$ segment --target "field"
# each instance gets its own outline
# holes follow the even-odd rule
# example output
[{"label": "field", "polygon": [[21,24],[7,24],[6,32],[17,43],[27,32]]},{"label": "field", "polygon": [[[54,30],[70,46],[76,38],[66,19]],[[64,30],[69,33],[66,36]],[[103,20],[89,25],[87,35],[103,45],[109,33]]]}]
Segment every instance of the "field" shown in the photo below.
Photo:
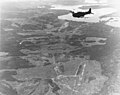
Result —
[{"label": "field", "polygon": [[[52,10],[50,5],[46,5],[38,3],[39,2],[32,4],[29,2],[26,7],[26,3],[15,3],[11,4],[7,3],[1,7],[1,21],[0,58],[0,94],[3,95],[116,95],[113,93],[120,93],[119,89],[120,85],[119,86],[120,81],[119,76],[120,75],[119,71],[120,65],[119,60],[120,52],[119,47],[120,49],[120,41],[119,36],[120,38],[119,28],[113,27],[105,24],[105,22],[92,23],[84,22],[78,22],[58,19],[58,15],[59,16],[70,13],[66,10]],[[103,6],[93,6],[93,8],[100,8]]]}]

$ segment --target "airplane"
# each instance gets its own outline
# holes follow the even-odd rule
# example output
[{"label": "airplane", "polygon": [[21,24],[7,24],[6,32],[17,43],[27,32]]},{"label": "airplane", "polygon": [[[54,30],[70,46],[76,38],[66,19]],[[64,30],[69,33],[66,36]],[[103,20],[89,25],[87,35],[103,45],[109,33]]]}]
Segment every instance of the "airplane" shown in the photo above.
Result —
[{"label": "airplane", "polygon": [[68,11],[71,12],[73,17],[81,18],[88,14],[95,14],[91,12],[91,8],[88,8],[90,9],[86,12],[79,12],[75,13],[74,11]]}]

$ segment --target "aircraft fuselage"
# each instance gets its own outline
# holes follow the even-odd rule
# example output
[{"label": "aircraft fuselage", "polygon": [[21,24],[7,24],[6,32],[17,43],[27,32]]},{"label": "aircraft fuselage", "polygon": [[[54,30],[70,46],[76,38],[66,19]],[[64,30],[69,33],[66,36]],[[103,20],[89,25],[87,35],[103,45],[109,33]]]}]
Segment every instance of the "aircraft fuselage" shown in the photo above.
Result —
[{"label": "aircraft fuselage", "polygon": [[86,12],[78,12],[76,13],[72,11],[69,12],[71,12],[73,17],[77,17],[78,18],[83,17],[88,14],[94,14],[91,12],[91,8],[88,8],[90,9]]},{"label": "aircraft fuselage", "polygon": [[73,13],[72,16],[75,17],[79,17],[77,18],[82,17],[83,17],[89,13],[86,12],[76,12],[78,13]]}]

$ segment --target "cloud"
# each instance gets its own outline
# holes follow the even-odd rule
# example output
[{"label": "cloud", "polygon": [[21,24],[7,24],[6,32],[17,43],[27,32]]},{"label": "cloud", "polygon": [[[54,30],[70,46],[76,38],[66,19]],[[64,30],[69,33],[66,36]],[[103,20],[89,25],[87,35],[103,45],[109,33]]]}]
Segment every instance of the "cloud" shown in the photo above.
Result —
[{"label": "cloud", "polygon": [[85,2],[90,3],[107,3],[108,0],[85,0]]},{"label": "cloud", "polygon": [[[85,0],[42,0],[44,2],[49,2],[50,4],[50,2],[55,4],[68,5],[74,5],[84,3]],[[41,1],[41,0],[40,0],[40,1]]]}]

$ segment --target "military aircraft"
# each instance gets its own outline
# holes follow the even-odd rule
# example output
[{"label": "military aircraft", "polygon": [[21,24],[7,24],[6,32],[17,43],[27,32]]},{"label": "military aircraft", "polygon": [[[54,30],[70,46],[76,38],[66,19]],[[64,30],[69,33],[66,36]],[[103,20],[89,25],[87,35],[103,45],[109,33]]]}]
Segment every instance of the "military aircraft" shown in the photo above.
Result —
[{"label": "military aircraft", "polygon": [[91,8],[88,8],[90,9],[86,12],[79,12],[75,13],[74,11],[69,11],[71,12],[73,17],[81,18],[88,14],[94,14],[91,12]]}]

